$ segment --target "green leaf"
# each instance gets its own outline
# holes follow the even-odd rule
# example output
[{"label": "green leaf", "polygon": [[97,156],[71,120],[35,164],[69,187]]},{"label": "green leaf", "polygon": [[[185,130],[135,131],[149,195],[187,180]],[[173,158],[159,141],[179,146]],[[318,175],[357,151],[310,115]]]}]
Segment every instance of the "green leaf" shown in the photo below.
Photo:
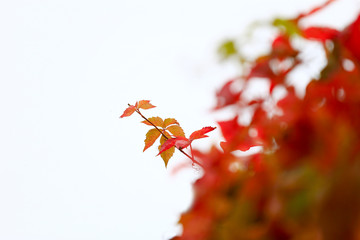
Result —
[{"label": "green leaf", "polygon": [[296,35],[302,35],[302,33],[297,24],[294,20],[284,19],[283,19],[278,18],[274,20],[273,23],[274,26],[279,28],[280,29],[289,36]]},{"label": "green leaf", "polygon": [[229,40],[221,44],[218,50],[219,55],[224,59],[230,58],[229,57],[237,54],[238,52],[235,45],[233,41]]}]

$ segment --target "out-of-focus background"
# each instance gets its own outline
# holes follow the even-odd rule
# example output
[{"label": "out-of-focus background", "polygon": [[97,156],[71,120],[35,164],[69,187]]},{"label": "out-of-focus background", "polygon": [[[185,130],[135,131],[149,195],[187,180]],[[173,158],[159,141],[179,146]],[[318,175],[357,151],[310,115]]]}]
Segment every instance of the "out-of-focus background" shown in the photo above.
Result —
[{"label": "out-of-focus background", "polygon": [[[223,40],[239,37],[254,20],[266,21],[275,16],[290,17],[323,2],[317,0],[289,1],[283,0],[223,1],[173,1],[57,0],[52,1],[36,0],[2,0],[0,6],[0,239],[14,240],[113,239],[167,239],[182,230],[176,223],[180,213],[188,208],[192,200],[191,182],[202,174],[187,161],[181,153],[175,153],[166,170],[160,157],[155,157],[156,151],[152,149],[142,152],[147,126],[140,124],[141,118],[135,115],[124,119],[118,119],[129,103],[134,104],[136,100],[149,99],[157,108],[144,111],[145,116],[174,117],[179,121],[187,134],[204,126],[216,126],[216,119],[210,110],[215,104],[215,92],[224,81],[236,75],[238,71],[236,65],[220,62],[215,50]],[[343,0],[335,3],[322,12],[309,19],[309,23],[326,24],[342,28],[354,18],[360,9],[360,1]],[[214,131],[209,139],[198,140],[200,148],[219,141],[220,134]],[[176,167],[187,163],[187,167],[174,174]]]}]

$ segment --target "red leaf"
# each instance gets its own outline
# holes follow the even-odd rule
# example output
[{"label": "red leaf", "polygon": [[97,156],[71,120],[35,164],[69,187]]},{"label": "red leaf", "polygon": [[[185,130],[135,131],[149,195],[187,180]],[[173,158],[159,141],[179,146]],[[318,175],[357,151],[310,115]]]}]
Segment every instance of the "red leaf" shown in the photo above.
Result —
[{"label": "red leaf", "polygon": [[230,80],[216,93],[217,99],[217,106],[214,108],[217,109],[222,108],[229,105],[233,104],[237,102],[241,93],[242,92],[235,92],[231,87],[232,83],[233,85],[234,80]]},{"label": "red leaf", "polygon": [[158,152],[157,156],[160,155],[160,154],[168,149],[169,149],[175,145],[175,138],[169,138],[171,139],[167,139],[164,144],[162,144],[159,150],[159,154]]},{"label": "red leaf", "polygon": [[207,133],[214,130],[217,127],[204,127],[200,130],[194,131],[190,136],[190,141],[192,141],[196,139],[208,137],[209,136],[205,135]]},{"label": "red leaf", "polygon": [[184,137],[183,137],[179,136],[181,137],[176,137],[175,146],[176,147],[181,150],[182,149],[188,147],[191,143],[192,142],[188,139]]},{"label": "red leaf", "polygon": [[238,122],[238,118],[237,116],[231,120],[227,121],[218,122],[218,123],[220,126],[221,131],[226,141],[232,141],[237,132],[244,128],[245,127],[239,126]]},{"label": "red leaf", "polygon": [[354,57],[356,57],[359,62],[360,60],[360,14],[355,21],[348,27],[343,31],[342,36],[342,41],[346,48],[352,53]]},{"label": "red leaf", "polygon": [[331,28],[323,27],[310,27],[303,30],[303,34],[304,38],[312,40],[317,40],[323,42],[324,42],[327,40],[333,39],[337,37],[339,35],[339,31],[336,30]]},{"label": "red leaf", "polygon": [[185,148],[190,145],[191,141],[188,139],[184,137],[178,137],[174,138],[171,138],[166,140],[164,144],[163,143],[159,151],[158,155],[170,148],[175,146],[176,148],[181,149]]},{"label": "red leaf", "polygon": [[256,60],[255,64],[252,68],[250,72],[247,76],[247,80],[248,79],[255,77],[266,78],[271,78],[274,76],[274,72],[272,70],[270,66],[270,62],[271,58],[266,56],[264,57],[260,57]]},{"label": "red leaf", "polygon": [[280,59],[281,60],[287,57],[295,57],[298,53],[298,51],[294,50],[289,40],[289,37],[284,35],[278,35],[274,40],[272,44],[272,51],[271,55]]},{"label": "red leaf", "polygon": [[131,105],[124,111],[124,113],[119,117],[121,118],[130,116],[135,112],[136,108],[135,106]]},{"label": "red leaf", "polygon": [[[235,142],[236,141],[230,142],[220,142],[220,145],[224,152],[232,151],[236,150],[245,151],[249,150],[251,147],[256,146],[252,140],[248,136],[244,136],[246,137],[240,141],[240,139]],[[236,143],[237,142],[239,143]]]},{"label": "red leaf", "polygon": [[246,151],[247,150],[251,147],[256,145],[254,139],[251,138],[248,133],[249,128],[238,124],[238,118],[237,116],[233,119],[228,121],[218,122],[220,126],[223,135],[226,141],[221,143],[221,148],[222,146],[223,150],[232,151],[237,149],[242,151]]}]

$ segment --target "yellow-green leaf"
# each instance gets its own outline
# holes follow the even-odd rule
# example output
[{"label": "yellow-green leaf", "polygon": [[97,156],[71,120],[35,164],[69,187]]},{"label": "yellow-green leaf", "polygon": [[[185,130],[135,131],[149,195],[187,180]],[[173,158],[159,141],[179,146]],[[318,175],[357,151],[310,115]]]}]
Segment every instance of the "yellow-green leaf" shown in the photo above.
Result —
[{"label": "yellow-green leaf", "polygon": [[[147,119],[154,124],[154,125],[158,127],[162,127],[163,126],[163,122],[162,118],[158,117],[152,117]],[[153,125],[149,123],[149,122],[145,120],[141,122],[144,123],[144,124],[152,126]]]},{"label": "yellow-green leaf", "polygon": [[237,50],[234,42],[230,40],[229,40],[221,44],[218,50],[219,55],[224,59],[226,59],[230,57],[231,56],[236,55],[238,51]]},{"label": "yellow-green leaf", "polygon": [[176,119],[172,118],[166,118],[164,121],[163,127],[165,128],[170,125],[175,124],[179,125],[179,124]]},{"label": "yellow-green leaf", "polygon": [[146,139],[144,140],[145,144],[145,146],[143,150],[144,151],[148,148],[152,146],[156,140],[160,135],[161,134],[157,129],[153,128],[148,131],[146,135]]},{"label": "yellow-green leaf", "polygon": [[185,137],[185,135],[183,129],[178,125],[173,125],[166,128],[166,130],[167,130],[176,137],[182,136],[180,137]]},{"label": "yellow-green leaf", "polygon": [[285,33],[289,36],[298,35],[302,35],[302,33],[297,24],[294,20],[288,19],[282,19],[278,18],[274,20],[273,23],[274,26],[279,28]]}]

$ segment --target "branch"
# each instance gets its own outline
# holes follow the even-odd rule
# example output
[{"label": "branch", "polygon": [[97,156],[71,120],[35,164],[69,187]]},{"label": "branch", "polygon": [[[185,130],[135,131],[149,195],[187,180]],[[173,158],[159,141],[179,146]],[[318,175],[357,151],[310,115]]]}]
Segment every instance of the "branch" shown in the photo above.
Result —
[{"label": "branch", "polygon": [[[162,136],[166,139],[169,139],[163,132],[149,120],[143,115],[142,114],[139,110],[139,109],[134,110],[146,121],[153,126],[156,130],[160,132]],[[178,150],[190,159],[192,160],[192,162],[202,167],[203,168],[205,167],[200,163],[194,159],[194,157],[189,155],[181,149],[175,146]]]}]

